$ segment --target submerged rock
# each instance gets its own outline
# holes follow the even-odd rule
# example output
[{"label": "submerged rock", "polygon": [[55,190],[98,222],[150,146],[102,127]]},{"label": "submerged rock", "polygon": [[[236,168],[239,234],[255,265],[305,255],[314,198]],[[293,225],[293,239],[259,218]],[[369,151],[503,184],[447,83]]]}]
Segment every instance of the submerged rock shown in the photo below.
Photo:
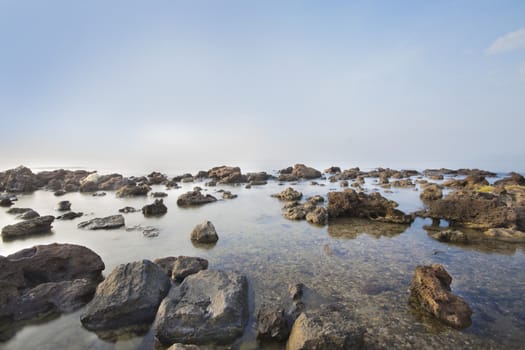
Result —
[{"label": "submerged rock", "polygon": [[11,225],[5,226],[2,230],[2,238],[14,238],[24,236],[37,234],[49,232],[52,226],[51,225],[55,218],[52,216],[45,216],[27,220]]},{"label": "submerged rock", "polygon": [[153,204],[146,205],[142,208],[142,212],[144,216],[158,216],[163,215],[167,213],[167,208],[164,204],[162,199],[156,199]]},{"label": "submerged rock", "polygon": [[216,230],[213,224],[209,221],[205,221],[194,228],[192,232],[190,237],[192,241],[198,243],[209,244],[216,243],[219,238],[217,234]]},{"label": "submerged rock", "polygon": [[450,286],[452,278],[441,264],[434,264],[429,266],[420,266],[416,267],[415,273],[412,281],[410,285],[410,299],[411,303],[425,310],[447,325],[460,329],[471,326],[471,317],[472,311],[468,304],[462,298],[451,293]]},{"label": "submerged rock", "polygon": [[208,194],[204,195],[199,191],[190,191],[178,197],[177,201],[177,205],[182,207],[187,206],[192,206],[201,205],[217,201],[217,199],[213,196]]},{"label": "submerged rock", "polygon": [[303,312],[299,316],[294,323],[286,347],[287,350],[305,350],[324,349],[336,350],[359,349],[363,347],[364,341],[365,329],[354,320],[350,314],[346,313],[338,305],[330,305],[320,310]]},{"label": "submerged rock", "polygon": [[170,281],[161,267],[147,260],[120,265],[114,269],[98,287],[93,299],[87,306],[81,317],[82,324],[88,329],[94,331],[107,331],[132,326],[143,327],[147,328],[153,321],[159,305],[170,289]]},{"label": "submerged rock", "polygon": [[525,232],[510,228],[492,228],[484,232],[485,237],[492,240],[507,242],[514,243],[525,243]]},{"label": "submerged rock", "polygon": [[100,218],[96,218],[86,221],[82,222],[78,224],[78,228],[83,228],[92,230],[105,229],[115,229],[121,227],[125,225],[124,217],[121,215],[113,215],[108,217]]},{"label": "submerged rock", "polygon": [[93,295],[97,285],[102,279],[101,272],[104,268],[104,264],[98,255],[86,247],[69,244],[56,244],[42,245],[23,250],[6,257],[0,257],[0,338],[5,338],[13,335],[20,326],[19,321],[32,319],[55,313],[68,312],[73,311],[87,303]]},{"label": "submerged rock", "polygon": [[442,230],[431,234],[431,237],[441,242],[460,243],[464,244],[468,242],[468,238],[466,234],[460,231],[456,230]]},{"label": "submerged rock", "polygon": [[173,286],[168,295],[162,302],[159,308],[153,328],[155,335],[163,345],[167,346],[174,343],[203,344],[216,344],[220,345],[233,343],[235,339],[241,336],[248,318],[248,285],[246,277],[237,273],[212,270],[204,270],[186,277],[180,286]]},{"label": "submerged rock", "polygon": [[362,192],[358,193],[352,189],[347,189],[343,192],[328,192],[328,205],[327,209],[329,217],[333,218],[338,217],[348,217],[365,218],[378,221],[385,222],[409,224],[413,221],[413,217],[405,214],[401,211],[395,208],[399,205],[395,202],[387,199],[375,192],[368,195]]},{"label": "submerged rock", "polygon": [[257,312],[257,339],[264,340],[282,342],[287,341],[290,331],[284,308],[277,306],[264,306]]}]

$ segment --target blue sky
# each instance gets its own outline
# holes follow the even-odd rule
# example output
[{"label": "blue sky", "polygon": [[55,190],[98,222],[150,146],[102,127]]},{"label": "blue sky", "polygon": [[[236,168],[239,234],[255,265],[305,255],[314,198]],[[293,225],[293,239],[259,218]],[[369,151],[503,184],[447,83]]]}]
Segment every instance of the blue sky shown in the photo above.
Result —
[{"label": "blue sky", "polygon": [[378,166],[420,167],[425,166],[482,167],[498,170],[525,170],[525,56],[525,1],[92,1],[44,1],[0,0],[0,115],[2,126],[0,166],[81,165],[92,167],[143,167],[160,169],[210,166],[216,163],[284,164],[296,162],[371,164]]}]

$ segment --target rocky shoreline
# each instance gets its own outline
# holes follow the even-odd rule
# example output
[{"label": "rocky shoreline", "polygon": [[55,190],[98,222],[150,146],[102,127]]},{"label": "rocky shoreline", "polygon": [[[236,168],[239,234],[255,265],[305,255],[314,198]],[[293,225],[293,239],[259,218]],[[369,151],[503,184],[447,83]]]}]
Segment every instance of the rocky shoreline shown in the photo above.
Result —
[{"label": "rocky shoreline", "polygon": [[[290,298],[290,303],[251,310],[248,304],[249,281],[246,276],[230,270],[208,269],[208,261],[197,257],[169,257],[131,262],[117,267],[102,281],[103,263],[99,256],[98,265],[87,271],[74,269],[83,258],[96,259],[97,254],[85,247],[55,244],[50,246],[36,246],[0,259],[4,272],[0,277],[3,287],[0,299],[0,332],[4,341],[10,338],[29,320],[53,313],[71,312],[88,304],[81,317],[82,325],[104,339],[114,339],[123,333],[142,334],[152,327],[159,347],[186,348],[186,343],[199,346],[232,345],[243,333],[249,317],[257,317],[258,341],[278,342],[288,349],[326,349],[375,348],[366,335],[366,323],[334,304],[311,307],[302,302],[296,287]],[[99,175],[95,172],[59,170],[34,174],[29,168],[21,167],[0,173],[1,203],[16,221],[2,228],[2,238],[7,241],[51,232],[53,220],[76,219],[84,214],[71,211],[75,204],[68,201],[59,201],[53,210],[61,214],[40,216],[34,209],[15,207],[17,195],[40,190],[51,191],[57,196],[76,191],[101,196],[102,190],[117,197],[150,196],[155,200],[141,209],[146,218],[170,214],[163,200],[169,193],[153,192],[152,186],[164,185],[167,190],[180,187],[182,183],[203,182],[205,188],[219,185],[253,187],[275,182],[288,187],[274,196],[282,203],[282,215],[289,220],[305,220],[313,225],[324,226],[341,217],[409,227],[416,218],[430,218],[429,235],[438,241],[460,246],[486,242],[525,243],[525,178],[516,172],[491,184],[486,178],[497,174],[479,170],[428,169],[424,171],[381,169],[365,172],[355,168],[342,171],[334,166],[322,172],[299,163],[272,175],[265,172],[243,174],[238,167],[223,166],[204,171],[172,177],[156,172],[140,177],[125,177],[119,174]],[[417,266],[407,298],[411,305],[455,328],[470,327],[472,310],[467,300],[451,293],[450,285],[452,278],[442,265]],[[377,192],[369,192],[362,187],[367,181],[386,189],[420,187],[424,209],[409,213],[397,209],[398,204]],[[182,208],[197,207],[237,197],[229,191],[224,191],[220,200],[196,186],[192,191],[179,195],[176,205]],[[78,223],[78,228],[93,230],[117,229],[126,225],[124,215],[110,213],[105,217],[95,218]],[[195,243],[212,247],[220,238],[212,223],[206,220],[187,236]],[[329,183],[339,183],[341,189],[327,188],[324,195],[306,197],[293,186],[298,182],[310,182],[310,186],[323,186],[323,180]],[[58,267],[57,273],[29,272],[37,257],[49,255],[38,262],[41,266],[48,266],[55,256],[71,250],[71,256],[60,258],[65,267]],[[138,211],[130,207],[122,209],[123,213]]]}]

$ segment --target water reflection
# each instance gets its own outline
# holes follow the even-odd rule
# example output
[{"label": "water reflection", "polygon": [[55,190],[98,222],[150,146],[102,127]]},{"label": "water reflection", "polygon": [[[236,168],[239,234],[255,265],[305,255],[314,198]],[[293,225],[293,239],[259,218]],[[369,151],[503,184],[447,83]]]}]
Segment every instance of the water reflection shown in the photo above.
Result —
[{"label": "water reflection", "polygon": [[410,225],[388,223],[384,223],[360,218],[337,218],[329,221],[327,230],[329,235],[334,238],[355,239],[360,235],[365,234],[375,238],[388,237],[394,237],[404,232]]}]

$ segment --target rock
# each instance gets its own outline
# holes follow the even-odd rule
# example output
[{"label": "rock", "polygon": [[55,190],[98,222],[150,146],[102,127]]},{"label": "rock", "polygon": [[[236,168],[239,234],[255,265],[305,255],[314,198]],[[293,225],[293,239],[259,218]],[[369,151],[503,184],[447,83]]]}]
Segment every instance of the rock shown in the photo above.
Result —
[{"label": "rock", "polygon": [[173,269],[173,266],[177,260],[177,257],[170,256],[170,257],[159,258],[154,260],[153,262],[161,267],[165,272],[167,276],[171,278]]},{"label": "rock", "polygon": [[11,193],[24,192],[30,192],[34,191],[38,189],[38,179],[34,173],[28,168],[23,166],[19,166],[19,167],[5,171],[0,179],[0,193],[2,190]]},{"label": "rock", "polygon": [[154,319],[159,305],[170,289],[170,281],[161,267],[148,260],[134,262],[120,265],[113,270],[97,288],[94,298],[87,306],[80,319],[85,328],[94,331],[108,331],[131,326],[143,326],[148,327]]},{"label": "rock", "polygon": [[52,226],[51,225],[54,220],[54,216],[44,216],[28,220],[23,221],[12,225],[5,226],[2,230],[2,237],[8,239],[16,238],[18,237],[37,234],[49,232]]},{"label": "rock", "polygon": [[290,295],[293,301],[297,301],[301,299],[303,297],[305,286],[303,283],[295,283],[297,284],[290,285],[288,289]]},{"label": "rock", "polygon": [[293,168],[292,175],[295,175],[297,178],[310,179],[320,178],[322,174],[321,173],[320,171],[310,167],[308,167],[303,164],[295,164]]},{"label": "rock", "polygon": [[486,193],[475,191],[463,190],[459,190],[449,194],[444,198],[427,203],[428,209],[418,213],[419,216],[432,218],[448,220],[451,225],[473,228],[485,229],[503,227],[525,230],[525,204],[519,193],[509,193],[506,191],[499,193]]},{"label": "rock", "polygon": [[173,286],[168,295],[162,302],[159,308],[153,328],[155,336],[165,347],[174,343],[205,344],[232,344],[234,340],[242,335],[248,318],[248,285],[246,277],[237,273],[212,270],[204,270],[186,277],[180,286]]},{"label": "rock", "polygon": [[190,191],[178,197],[177,202],[177,206],[192,206],[201,205],[217,201],[217,199],[213,196],[208,194],[204,195],[199,191]]},{"label": "rock", "polygon": [[341,188],[342,187],[344,188],[349,186],[349,182],[346,180],[341,180],[339,184]]},{"label": "rock", "polygon": [[444,182],[441,184],[445,187],[457,188],[462,189],[476,189],[476,188],[489,185],[489,182],[485,178],[485,176],[477,174],[472,174],[463,179],[452,179]]},{"label": "rock", "polygon": [[168,179],[166,175],[159,172],[155,172],[155,171],[147,175],[149,185],[158,185],[169,182],[168,181]]},{"label": "rock", "polygon": [[191,239],[193,242],[205,244],[209,244],[217,242],[219,238],[217,234],[216,230],[213,224],[209,221],[205,221],[194,228],[191,234]]},{"label": "rock", "polygon": [[202,350],[202,348],[198,346],[190,344],[184,344],[176,343],[172,345],[166,350]]},{"label": "rock", "polygon": [[37,212],[31,209],[30,210],[23,213],[17,216],[18,219],[24,220],[28,220],[40,217],[40,214]]},{"label": "rock", "polygon": [[58,197],[61,196],[65,195],[67,192],[64,190],[58,190],[54,192],[54,195]]},{"label": "rock", "polygon": [[0,336],[13,335],[19,327],[19,321],[30,319],[56,313],[73,311],[88,302],[94,293],[97,285],[102,279],[101,272],[104,268],[104,264],[98,255],[86,247],[69,244],[56,244],[42,245],[23,250],[6,257],[0,257],[0,331]]},{"label": "rock", "polygon": [[391,183],[392,187],[407,188],[413,187],[416,185],[409,179],[404,179],[402,180],[398,180],[394,181]]},{"label": "rock", "polygon": [[459,243],[463,244],[468,243],[468,238],[466,234],[460,231],[456,230],[444,230],[442,231],[438,231],[434,233],[431,234],[431,237],[441,242]]},{"label": "rock", "polygon": [[328,213],[325,207],[317,207],[312,211],[308,212],[305,217],[307,222],[308,222],[319,225],[324,225],[327,223],[328,219]]},{"label": "rock", "polygon": [[298,200],[302,198],[302,193],[297,191],[290,187],[287,188],[287,189],[277,194],[273,194],[272,197],[275,197],[281,199],[279,200],[292,201]]},{"label": "rock", "polygon": [[216,180],[220,183],[225,184],[237,183],[246,182],[246,177],[241,174],[241,169],[238,167],[222,166],[212,168],[208,172],[208,177]]},{"label": "rock", "polygon": [[378,221],[385,222],[409,224],[413,221],[413,217],[405,214],[399,210],[395,209],[398,204],[381,196],[379,193],[375,192],[368,195],[362,192],[358,193],[352,189],[347,189],[343,192],[328,192],[328,205],[327,210],[329,218],[342,217],[348,217],[365,218]]},{"label": "rock", "polygon": [[525,177],[524,177],[520,174],[514,172],[510,172],[509,177],[496,181],[493,186],[525,186]]},{"label": "rock", "polygon": [[83,228],[92,230],[105,229],[115,229],[121,227],[125,225],[124,217],[121,215],[113,215],[108,217],[100,218],[96,218],[86,221],[82,222],[77,225],[79,228]]},{"label": "rock", "polygon": [[101,197],[106,196],[106,192],[96,192],[91,195],[94,197]]},{"label": "rock", "polygon": [[288,182],[297,181],[298,179],[299,178],[295,175],[291,174],[280,174],[278,178],[278,181],[284,182]]},{"label": "rock", "polygon": [[68,212],[62,215],[57,217],[56,219],[59,220],[72,220],[79,217],[83,216],[83,213],[81,212]]},{"label": "rock", "polygon": [[181,179],[181,182],[184,183],[189,183],[194,181],[193,177],[189,176],[191,177],[185,177]]},{"label": "rock", "polygon": [[158,237],[160,233],[160,230],[157,228],[151,226],[147,226],[142,229],[142,233],[144,237],[151,238]]},{"label": "rock", "polygon": [[232,199],[237,198],[237,194],[233,194],[229,191],[224,191],[222,195],[222,198],[225,199]]},{"label": "rock", "polygon": [[7,210],[8,215],[9,214],[23,214],[30,211],[34,211],[33,209],[29,208],[24,208],[14,207]]},{"label": "rock", "polygon": [[274,306],[264,306],[257,312],[257,339],[264,340],[282,342],[286,341],[290,333],[288,322],[285,316],[285,311],[282,307]]},{"label": "rock", "polygon": [[9,207],[14,204],[10,198],[0,198],[0,207]]},{"label": "rock", "polygon": [[116,192],[116,196],[119,197],[124,197],[143,196],[147,195],[147,194],[151,189],[148,185],[144,184],[141,185],[129,184],[119,188]]},{"label": "rock", "polygon": [[362,348],[364,344],[364,339],[365,329],[359,325],[351,316],[347,314],[338,306],[329,306],[317,311],[309,311],[301,313],[294,323],[286,347],[287,350],[312,350],[316,349],[329,350],[335,350],[358,349]]},{"label": "rock", "polygon": [[66,200],[67,201],[61,201],[55,206],[55,210],[60,211],[69,211],[71,208],[71,204],[70,202]]},{"label": "rock", "polygon": [[163,204],[163,200],[161,199],[156,199],[153,204],[146,205],[142,208],[142,212],[144,216],[158,216],[163,215],[167,213],[167,207]]},{"label": "rock", "polygon": [[151,196],[155,198],[163,198],[168,196],[168,194],[164,192],[155,192],[151,193]]},{"label": "rock", "polygon": [[472,310],[464,299],[451,293],[450,286],[452,278],[441,264],[434,264],[429,266],[417,266],[415,272],[413,279],[410,285],[410,302],[414,305],[420,307],[444,323],[455,328],[462,329],[470,326]]},{"label": "rock", "polygon": [[127,206],[118,210],[120,211],[118,212],[125,213],[133,213],[137,211],[138,211],[138,210],[132,207]]},{"label": "rock", "polygon": [[[86,181],[80,184],[79,191],[83,193],[91,192],[95,192],[99,189],[98,188],[96,181]],[[95,172],[94,174],[96,174]]]},{"label": "rock", "polygon": [[171,278],[172,279],[177,282],[181,282],[185,278],[190,275],[194,274],[200,271],[208,268],[208,262],[206,259],[195,257],[180,256],[173,262]]},{"label": "rock", "polygon": [[212,187],[216,186],[217,182],[214,180],[212,180],[207,182],[206,181],[205,186]]},{"label": "rock", "polygon": [[251,183],[253,185],[264,185],[268,182],[267,181],[272,177],[265,172],[253,172],[251,173],[247,173],[247,182]]},{"label": "rock", "polygon": [[324,173],[330,174],[334,174],[341,173],[341,168],[336,166],[331,166],[331,167],[324,170]]},{"label": "rock", "polygon": [[297,203],[297,205],[292,207],[286,208],[283,213],[284,217],[290,220],[304,220],[306,217],[307,212],[304,207],[304,206]]},{"label": "rock", "polygon": [[486,237],[492,240],[508,242],[515,243],[525,243],[525,232],[510,228],[493,228],[485,231],[484,234]]},{"label": "rock", "polygon": [[441,189],[438,185],[434,184],[430,184],[426,186],[425,186],[423,191],[420,196],[421,200],[425,201],[432,201],[440,199],[443,197],[443,193]]}]

